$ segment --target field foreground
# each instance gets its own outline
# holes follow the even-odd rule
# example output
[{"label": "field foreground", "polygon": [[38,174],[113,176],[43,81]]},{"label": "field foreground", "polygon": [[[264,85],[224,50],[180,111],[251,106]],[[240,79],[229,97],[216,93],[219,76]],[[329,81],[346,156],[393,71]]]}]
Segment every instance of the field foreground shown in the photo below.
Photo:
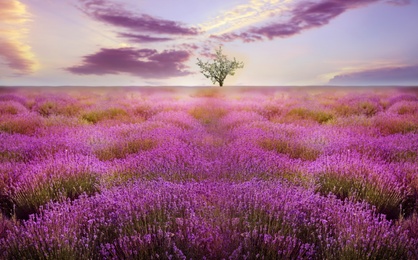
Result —
[{"label": "field foreground", "polygon": [[2,88],[0,96],[0,259],[418,259],[418,89],[317,89],[245,88],[240,89],[212,88],[184,89],[180,88],[58,89],[12,89]]}]

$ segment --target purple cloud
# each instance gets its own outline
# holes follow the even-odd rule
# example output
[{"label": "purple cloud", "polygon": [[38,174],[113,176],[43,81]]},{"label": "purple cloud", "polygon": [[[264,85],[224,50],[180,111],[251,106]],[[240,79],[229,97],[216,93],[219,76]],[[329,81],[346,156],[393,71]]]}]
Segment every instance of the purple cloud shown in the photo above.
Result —
[{"label": "purple cloud", "polygon": [[149,32],[166,34],[185,35],[196,35],[200,32],[195,28],[189,28],[183,26],[177,22],[155,18],[148,15],[144,15],[136,16],[127,12],[121,15],[113,14],[95,14],[95,18],[103,22],[111,24],[117,26],[137,31],[144,31]]},{"label": "purple cloud", "polygon": [[270,40],[276,37],[287,37],[292,36],[299,33],[302,31],[302,27],[301,27],[296,23],[293,24],[291,21],[291,23],[273,24],[259,28],[249,30],[250,33],[244,33],[240,35],[240,36],[244,42],[257,39],[258,40],[264,38],[261,36],[264,36],[270,39]]},{"label": "purple cloud", "polygon": [[27,53],[23,50],[22,46],[17,43],[10,41],[4,40],[0,38],[0,57],[4,59],[5,63],[12,69],[16,71],[19,74],[29,74],[33,72],[35,65],[35,61],[31,57],[27,57]]},{"label": "purple cloud", "polygon": [[263,40],[263,38],[261,35],[253,33],[249,33],[246,32],[242,33],[232,33],[224,34],[220,36],[216,35],[211,35],[210,38],[226,42],[230,42],[235,40],[240,39],[244,42],[246,43]]},{"label": "purple cloud", "polygon": [[182,48],[187,50],[191,52],[195,51],[195,50],[199,49],[199,46],[195,44],[183,43],[177,46],[180,48]]},{"label": "purple cloud", "polygon": [[[383,0],[321,0],[316,2],[310,1],[303,1],[295,5],[293,9],[289,13],[289,19],[285,21],[276,22],[263,26],[250,28],[244,32],[238,33],[234,32],[216,36],[212,35],[211,37],[222,41],[229,42],[239,39],[245,42],[251,42],[263,40],[266,38],[271,40],[277,37],[283,38],[292,36],[300,33],[305,30],[323,26],[327,24],[333,19],[345,12],[349,10],[365,6]],[[402,5],[409,4],[410,0],[387,0],[387,3],[395,5]]]},{"label": "purple cloud", "polygon": [[140,43],[159,42],[163,42],[173,40],[172,38],[162,37],[155,37],[147,35],[141,35],[129,33],[119,33],[118,35],[123,38],[126,38],[128,41],[136,43]]},{"label": "purple cloud", "polygon": [[82,75],[88,75],[92,74],[96,75],[115,74],[126,73],[135,76],[146,78],[166,78],[186,75],[191,74],[184,63],[190,58],[190,53],[186,51],[180,51],[170,50],[159,53],[155,50],[149,49],[140,49],[128,48],[110,49],[102,48],[99,52],[89,55],[83,57],[83,61],[81,65],[78,65],[71,67],[65,69],[72,73]]},{"label": "purple cloud", "polygon": [[403,6],[411,4],[411,0],[388,0],[387,3],[398,6]]},{"label": "purple cloud", "polygon": [[329,82],[329,84],[342,85],[407,85],[415,85],[418,81],[418,65],[412,65],[414,66],[396,67],[386,68],[367,70],[359,72],[338,75],[333,78]]},{"label": "purple cloud", "polygon": [[89,16],[99,21],[115,26],[138,32],[146,32],[162,34],[179,35],[198,35],[200,32],[198,28],[192,27],[188,27],[179,22],[161,19],[144,14],[136,14],[129,11],[121,4],[116,4],[106,0],[79,0],[82,4],[81,10]]},{"label": "purple cloud", "polygon": [[188,60],[190,55],[188,52],[184,51],[165,51],[159,54],[155,54],[147,58],[152,61],[163,62],[161,63],[168,62],[184,62]]}]

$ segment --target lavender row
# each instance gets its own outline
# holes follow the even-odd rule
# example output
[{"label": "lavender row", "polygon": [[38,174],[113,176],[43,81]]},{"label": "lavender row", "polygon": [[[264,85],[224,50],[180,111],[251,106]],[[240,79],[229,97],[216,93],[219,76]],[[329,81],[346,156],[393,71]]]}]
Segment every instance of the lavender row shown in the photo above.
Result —
[{"label": "lavender row", "polygon": [[221,182],[189,182],[182,184],[176,184],[162,181],[137,182],[127,186],[114,188],[92,197],[83,197],[75,201],[51,204],[38,216],[33,216],[22,225],[14,227],[1,242],[4,258],[79,259],[122,259],[126,258],[169,259],[252,259],[256,258],[327,259],[412,259],[417,256],[416,243],[405,230],[373,212],[367,204],[340,200],[333,197],[325,197],[315,194],[312,190],[285,185],[275,181],[266,182],[254,180],[238,184]]},{"label": "lavender row", "polygon": [[[172,90],[78,91],[63,92],[50,90],[46,93],[24,90],[0,95],[0,237],[6,250],[4,258],[116,258],[174,258],[245,259],[266,258],[339,259],[343,258],[414,259],[418,225],[418,116],[418,99],[416,93],[394,90],[354,92],[350,91],[311,91],[307,93],[275,89],[220,92],[207,90],[187,93]],[[148,209],[141,208],[129,193],[137,194],[138,204],[150,200]],[[141,216],[147,224],[135,222],[135,215]],[[360,223],[352,221],[353,216],[361,216]],[[88,220],[102,223],[91,227]],[[46,228],[45,232],[36,231],[38,227]],[[55,237],[70,232],[69,237]],[[136,205],[132,210],[124,204]],[[179,203],[183,209],[172,208]],[[32,239],[37,247],[29,246]]]}]

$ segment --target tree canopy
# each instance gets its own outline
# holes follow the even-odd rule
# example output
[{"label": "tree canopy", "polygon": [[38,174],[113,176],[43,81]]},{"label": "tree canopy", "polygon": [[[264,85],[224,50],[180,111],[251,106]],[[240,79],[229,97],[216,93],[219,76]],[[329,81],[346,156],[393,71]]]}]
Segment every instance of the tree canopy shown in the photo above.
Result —
[{"label": "tree canopy", "polygon": [[220,45],[219,48],[215,50],[215,57],[212,63],[208,61],[204,62],[198,58],[198,62],[197,64],[201,69],[201,73],[207,78],[211,80],[213,84],[218,83],[221,88],[224,83],[225,78],[229,75],[234,75],[236,69],[244,67],[244,63],[236,61],[236,59],[230,60],[222,52],[222,48]]}]

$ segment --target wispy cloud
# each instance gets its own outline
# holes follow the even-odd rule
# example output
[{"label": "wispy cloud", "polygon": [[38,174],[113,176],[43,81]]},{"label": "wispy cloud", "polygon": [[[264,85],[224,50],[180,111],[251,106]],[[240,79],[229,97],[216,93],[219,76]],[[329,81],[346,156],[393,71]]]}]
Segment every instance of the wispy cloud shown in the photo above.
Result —
[{"label": "wispy cloud", "polygon": [[198,35],[200,32],[198,28],[194,27],[189,27],[179,22],[157,18],[146,14],[140,14],[134,13],[126,9],[123,5],[114,3],[106,0],[80,0],[81,4],[80,9],[89,16],[99,21],[131,31],[132,33],[143,32],[160,34],[179,35]]},{"label": "wispy cloud", "polygon": [[200,24],[200,27],[205,31],[211,32],[213,35],[218,35],[237,30],[266,20],[279,15],[290,9],[289,3],[290,4],[296,0],[252,0],[248,3],[239,5],[229,10],[221,12],[219,15],[207,22]]},{"label": "wispy cloud", "polygon": [[[167,50],[160,52],[154,49],[141,49],[126,46],[117,48],[102,48],[95,53],[83,57],[81,64],[67,68],[66,70],[75,74],[84,75],[127,74],[144,78],[167,78],[186,75],[190,74],[185,64],[193,53],[185,47],[180,50]],[[124,39],[132,43],[146,43],[167,42],[175,39],[173,38],[196,36],[201,32],[195,27],[189,27],[179,22],[156,18],[146,14],[140,14],[129,11],[124,5],[108,0],[79,0],[80,4],[79,9],[93,19],[110,25],[117,29],[116,36]]]},{"label": "wispy cloud", "polygon": [[268,39],[281,38],[289,37],[300,33],[306,30],[323,26],[328,24],[331,20],[344,13],[352,9],[363,7],[376,2],[384,2],[396,5],[403,5],[411,3],[407,0],[388,0],[384,1],[380,0],[324,0],[310,1],[305,0],[301,1],[276,1],[285,6],[265,17],[271,18],[273,17],[275,21],[266,24],[245,28],[245,30],[237,31],[221,34],[215,34],[210,37],[223,41],[227,41],[241,40],[244,42],[250,42]]},{"label": "wispy cloud", "polygon": [[172,38],[164,37],[155,37],[147,35],[142,35],[130,33],[118,33],[119,36],[126,39],[131,42],[136,43],[141,43],[158,42],[162,42],[174,40]]},{"label": "wispy cloud", "polygon": [[329,82],[329,84],[342,85],[408,85],[414,85],[418,80],[418,65],[401,65],[397,66],[385,67],[380,68],[366,69],[361,71],[342,73],[333,77]]},{"label": "wispy cloud", "polygon": [[165,78],[188,75],[190,73],[184,63],[190,58],[190,53],[186,51],[167,50],[159,53],[153,49],[143,49],[127,48],[109,49],[103,48],[99,51],[91,55],[84,56],[82,64],[68,68],[66,69],[74,74],[87,75],[92,74],[99,75],[124,73],[145,78]]},{"label": "wispy cloud", "polygon": [[399,6],[402,6],[411,4],[411,0],[387,0],[387,3]]},{"label": "wispy cloud", "polygon": [[16,0],[2,0],[0,3],[0,62],[4,59],[5,64],[17,74],[29,74],[34,72],[38,68],[38,64],[32,51],[30,46],[25,43],[27,32],[24,27],[29,21],[29,17],[30,15],[25,5]]}]

